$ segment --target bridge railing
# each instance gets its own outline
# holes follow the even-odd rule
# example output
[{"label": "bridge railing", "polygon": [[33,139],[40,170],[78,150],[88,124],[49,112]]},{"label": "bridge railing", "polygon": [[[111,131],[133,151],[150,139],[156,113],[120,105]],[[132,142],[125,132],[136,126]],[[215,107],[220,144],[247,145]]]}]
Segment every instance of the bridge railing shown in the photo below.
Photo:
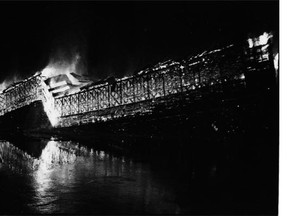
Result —
[{"label": "bridge railing", "polygon": [[0,115],[4,115],[6,113],[22,107],[27,105],[37,100],[41,100],[39,97],[39,93],[41,82],[41,78],[39,74],[28,79],[14,85],[5,90],[1,95],[0,93]]},{"label": "bridge railing", "polygon": [[232,82],[236,81],[244,82],[245,78],[244,74],[257,69],[261,71],[273,63],[272,51],[267,49],[266,45],[254,47],[250,49],[240,46],[235,46],[231,45],[224,48],[203,53],[184,60],[180,62],[170,61],[168,63],[157,65],[133,76],[117,80],[118,81],[93,86],[73,94],[51,99],[48,94],[43,93],[42,78],[39,74],[23,81],[5,90],[0,96],[0,115],[1,115],[29,104],[37,100],[47,101],[53,103],[58,116],[63,117],[80,114],[93,111],[97,111],[105,109],[139,102],[158,98],[179,93],[183,93],[206,86],[221,85],[226,82]]},{"label": "bridge railing", "polygon": [[4,94],[0,94],[0,116],[5,114],[4,110],[5,112],[5,98]]},{"label": "bridge railing", "polygon": [[193,57],[185,61],[180,62],[171,62],[165,66],[156,68],[152,68],[141,74],[119,80],[113,83],[109,83],[94,86],[90,88],[74,94],[61,97],[55,99],[55,108],[61,117],[80,114],[88,112],[95,111],[148,100],[152,100],[161,97],[184,92],[205,86],[220,84],[227,81],[243,79],[244,67],[242,50],[234,46],[229,46],[222,49],[216,50]]}]

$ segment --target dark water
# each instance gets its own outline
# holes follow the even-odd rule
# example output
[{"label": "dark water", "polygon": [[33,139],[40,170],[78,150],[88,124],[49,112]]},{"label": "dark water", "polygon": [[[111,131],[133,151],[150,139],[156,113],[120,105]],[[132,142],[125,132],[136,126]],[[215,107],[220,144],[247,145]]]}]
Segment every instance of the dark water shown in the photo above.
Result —
[{"label": "dark water", "polygon": [[149,164],[141,162],[136,162],[129,158],[119,155],[114,155],[106,151],[86,147],[74,142],[49,140],[31,143],[29,148],[23,148],[23,146],[18,146],[6,141],[0,141],[0,183],[1,203],[0,214],[12,214],[33,213],[40,214],[44,213],[93,214],[140,214],[144,213],[159,214],[176,214],[182,211],[175,200],[175,195],[172,187],[167,186],[168,179],[154,174]]},{"label": "dark water", "polygon": [[[7,135],[0,143],[0,214],[56,214],[60,213],[75,214],[190,214],[201,215],[205,214],[214,215],[277,215],[278,207],[278,117],[277,98],[271,95],[271,97],[249,98],[241,104],[233,101],[213,112],[199,112],[183,121],[175,118],[171,120],[164,118],[153,122],[142,119],[131,120],[128,125],[125,121],[106,126],[108,131],[121,128],[127,134],[147,134],[150,138],[128,139],[122,140],[123,136],[116,136],[117,133],[109,133],[113,139],[107,139],[108,135],[104,133],[104,140],[93,139],[80,143],[68,141],[42,140],[26,140],[14,135]],[[114,140],[121,141],[118,145],[132,150],[135,155],[129,155],[109,150],[103,150],[105,146],[113,146]],[[95,128],[82,128],[88,135],[95,133]],[[156,138],[158,133],[168,135],[165,139]],[[73,130],[69,129],[69,133],[75,134],[74,138],[80,135]],[[147,157],[146,161],[137,159],[138,155]]]},{"label": "dark water", "polygon": [[[263,105],[254,106],[254,102],[245,106],[232,105],[223,111],[207,115],[207,113],[199,114],[184,124],[168,130],[163,134],[172,135],[165,139],[155,139],[120,140],[127,149],[131,148],[133,153],[128,156],[125,151],[105,150],[104,146],[114,146],[106,139],[100,141],[96,139],[79,143],[70,141],[42,140],[33,140],[10,135],[5,139],[11,142],[0,140],[0,214],[103,214],[146,214],[243,215],[277,215],[278,199],[278,145],[277,118],[272,108],[268,110],[266,100]],[[141,122],[142,128],[129,124],[131,134],[135,134],[136,129],[146,132],[151,128],[151,122]],[[158,126],[162,129],[166,125],[171,125],[171,122],[158,122]],[[124,128],[125,124],[112,127],[114,128]]]}]

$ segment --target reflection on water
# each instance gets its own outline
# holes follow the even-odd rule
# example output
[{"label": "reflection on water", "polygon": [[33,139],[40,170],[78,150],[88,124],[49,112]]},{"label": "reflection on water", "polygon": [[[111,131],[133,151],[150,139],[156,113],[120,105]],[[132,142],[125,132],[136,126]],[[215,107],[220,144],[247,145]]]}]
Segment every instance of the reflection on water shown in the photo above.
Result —
[{"label": "reflection on water", "polygon": [[[109,213],[115,214],[124,213],[177,213],[178,206],[175,203],[174,194],[170,191],[156,179],[148,166],[142,163],[135,163],[131,159],[124,157],[86,147],[74,142],[50,140],[42,151],[40,157],[36,158],[12,144],[6,141],[0,141],[0,175],[3,177],[0,183],[6,188],[1,192],[8,196],[14,196],[10,199],[18,202],[17,206],[6,208],[3,213],[44,213],[90,213],[94,214]],[[12,176],[10,181],[7,176]]]}]

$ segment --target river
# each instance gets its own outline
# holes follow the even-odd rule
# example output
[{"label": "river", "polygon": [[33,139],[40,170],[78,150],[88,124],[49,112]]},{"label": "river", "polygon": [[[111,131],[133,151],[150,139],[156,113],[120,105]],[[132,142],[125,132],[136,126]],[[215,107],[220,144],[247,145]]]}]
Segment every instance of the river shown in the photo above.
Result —
[{"label": "river", "polygon": [[[146,153],[140,149],[137,154],[106,147],[110,141],[85,142],[66,141],[53,138],[49,139],[12,137],[0,141],[0,214],[125,214],[216,214],[251,215],[255,214],[270,215],[277,215],[277,148],[262,144],[268,143],[270,134],[266,133],[269,137],[247,136],[246,140],[232,139],[222,143],[210,137],[210,141],[194,139],[192,144],[179,136],[178,140],[165,141],[161,144],[157,141],[150,143],[151,152]],[[159,144],[158,150],[151,148]],[[133,143],[139,148],[141,143]],[[259,134],[256,130],[252,134]]]},{"label": "river", "polygon": [[7,141],[0,141],[0,142],[0,171],[1,197],[2,197],[0,214],[59,214],[63,213],[70,214],[174,214],[180,213],[180,209],[175,200],[175,196],[172,189],[167,186],[167,179],[154,174],[148,163],[134,161],[127,156],[113,155],[113,153],[84,146],[72,141],[63,141],[49,140],[30,143],[37,146],[33,148],[28,148],[17,146]]}]

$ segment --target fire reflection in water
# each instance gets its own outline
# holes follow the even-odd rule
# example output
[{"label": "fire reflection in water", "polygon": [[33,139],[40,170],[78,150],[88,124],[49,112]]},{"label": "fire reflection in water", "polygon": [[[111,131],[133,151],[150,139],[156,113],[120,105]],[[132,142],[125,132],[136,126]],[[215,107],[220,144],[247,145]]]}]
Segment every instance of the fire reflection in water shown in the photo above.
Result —
[{"label": "fire reflection in water", "polygon": [[[91,152],[93,154],[94,150],[92,149],[88,150],[88,148],[68,141],[64,142],[54,141],[53,140],[48,142],[45,148],[44,148],[40,157],[37,161],[37,168],[33,171],[35,194],[35,201],[32,206],[42,213],[48,213],[52,210],[58,212],[62,211],[61,210],[59,205],[59,201],[64,198],[65,200],[65,193],[69,192],[71,188],[69,187],[74,187],[77,182],[76,176],[77,174],[76,160],[78,160],[80,163],[87,160],[91,159]],[[54,190],[57,188],[57,191]]]},{"label": "fire reflection in water", "polygon": [[163,185],[159,185],[158,181],[153,180],[149,167],[141,163],[135,163],[129,158],[115,156],[102,150],[95,150],[81,145],[75,142],[50,140],[52,141],[48,141],[39,158],[35,158],[6,141],[0,142],[0,163],[7,167],[11,170],[30,179],[24,184],[28,184],[32,191],[24,198],[30,210],[26,213],[47,213],[51,214],[64,213],[70,214],[85,213],[95,214],[110,213],[156,213],[175,213],[177,206],[174,201],[173,194],[167,191]]}]

